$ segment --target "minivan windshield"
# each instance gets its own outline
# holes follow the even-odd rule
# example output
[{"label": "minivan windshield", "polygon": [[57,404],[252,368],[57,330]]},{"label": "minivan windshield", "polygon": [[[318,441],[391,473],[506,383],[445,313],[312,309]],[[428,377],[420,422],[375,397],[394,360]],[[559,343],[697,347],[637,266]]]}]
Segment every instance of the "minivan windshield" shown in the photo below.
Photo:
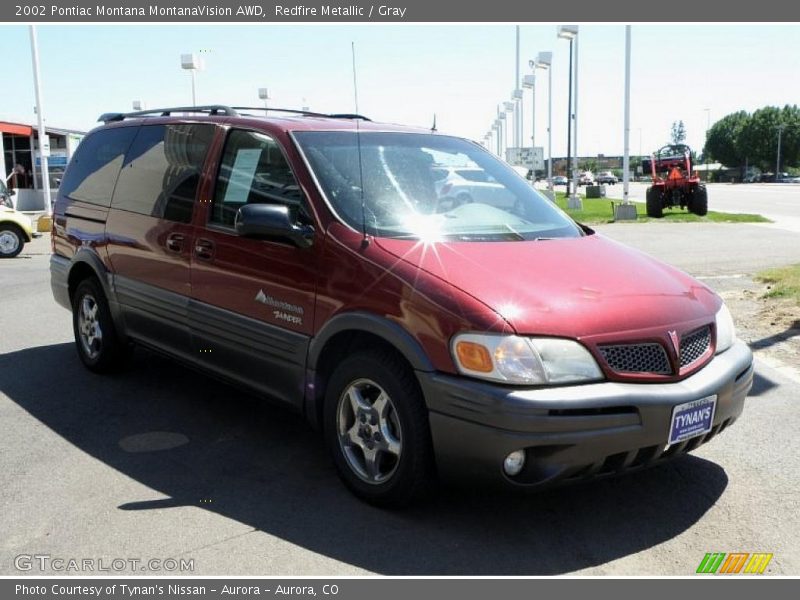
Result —
[{"label": "minivan windshield", "polygon": [[362,131],[296,131],[294,135],[325,195],[336,213],[350,226],[379,237],[457,241],[507,241],[573,237],[585,235],[579,227],[510,167],[476,144],[463,139],[435,134]]}]

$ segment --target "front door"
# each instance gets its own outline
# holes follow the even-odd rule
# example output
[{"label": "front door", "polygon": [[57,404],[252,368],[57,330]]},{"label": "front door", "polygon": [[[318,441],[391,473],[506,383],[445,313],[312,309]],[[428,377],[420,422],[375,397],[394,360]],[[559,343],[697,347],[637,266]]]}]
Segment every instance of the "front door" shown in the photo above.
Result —
[{"label": "front door", "polygon": [[306,202],[279,143],[264,133],[233,128],[227,134],[211,202],[204,202],[204,222],[199,224],[192,252],[192,298],[190,314],[195,350],[205,366],[221,375],[237,380],[270,396],[299,406],[302,401],[306,351],[313,326],[318,240],[308,248],[299,248],[288,241],[244,238],[236,234],[234,223],[238,208],[249,203],[268,203],[288,206],[295,221],[312,225]]}]

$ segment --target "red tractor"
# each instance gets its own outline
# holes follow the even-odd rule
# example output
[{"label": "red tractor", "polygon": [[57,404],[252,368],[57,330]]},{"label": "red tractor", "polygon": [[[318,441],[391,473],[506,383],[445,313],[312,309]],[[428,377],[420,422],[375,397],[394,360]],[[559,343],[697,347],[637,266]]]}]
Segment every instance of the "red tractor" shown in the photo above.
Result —
[{"label": "red tractor", "polygon": [[646,192],[646,207],[648,217],[662,218],[664,208],[680,207],[700,216],[707,215],[707,190],[705,185],[700,182],[696,172],[692,173],[690,148],[682,144],[664,146],[643,162],[643,170],[650,169],[653,182]]}]

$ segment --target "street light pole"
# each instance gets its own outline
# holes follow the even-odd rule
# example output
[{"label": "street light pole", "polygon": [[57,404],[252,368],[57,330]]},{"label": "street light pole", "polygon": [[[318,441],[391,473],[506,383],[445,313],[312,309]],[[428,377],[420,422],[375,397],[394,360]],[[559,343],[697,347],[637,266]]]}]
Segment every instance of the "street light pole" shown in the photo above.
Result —
[{"label": "street light pole", "polygon": [[576,25],[575,30],[574,67],[575,71],[574,76],[574,153],[573,174],[574,184],[573,188],[574,192],[574,196],[570,199],[573,204],[573,208],[581,208],[581,202],[578,195],[579,180],[578,179],[579,160],[578,145],[578,101],[579,79],[579,43]]},{"label": "street light pole", "polygon": [[630,102],[631,80],[631,25],[625,26],[625,82],[624,105],[624,143],[623,166],[623,203],[615,206],[614,211],[614,220],[636,220],[637,216],[637,212],[633,204],[630,203],[629,196],[630,168]]},{"label": "street light pole", "polygon": [[49,217],[52,213],[51,208],[49,172],[48,166],[49,148],[44,122],[44,115],[39,66],[38,40],[35,25],[30,25],[30,35],[35,93],[38,128],[39,151],[44,200],[44,211]]},{"label": "street light pole", "polygon": [[[504,160],[508,160],[508,147],[517,147],[515,138],[517,137],[516,124],[517,126],[516,120],[513,121],[509,116],[514,116],[515,101],[506,101],[504,104],[505,111],[503,117],[506,123],[506,128],[507,134]],[[513,146],[508,146],[511,144],[516,144]]]},{"label": "street light pole", "polygon": [[568,90],[568,133],[567,156],[565,175],[567,176],[568,184],[568,192],[571,192],[572,183],[570,177],[571,156],[572,142],[572,86],[573,68],[572,64],[573,56],[573,43],[570,38],[569,63]]},{"label": "street light pole", "polygon": [[268,109],[268,102],[270,98],[268,92],[268,88],[264,87],[265,88],[258,88],[258,95],[259,99],[263,100],[265,109]]},{"label": "street light pole", "polygon": [[[570,40],[570,51],[569,98],[568,145],[567,170],[569,171],[571,158],[572,176],[572,191],[568,200],[568,208],[575,209],[582,209],[582,203],[578,195],[578,169],[577,124],[578,90],[578,25],[563,25],[558,27],[557,38]],[[574,104],[573,101],[573,76],[575,81],[574,90]],[[572,145],[573,141],[575,153],[572,157]],[[575,59],[573,68],[573,51]]]},{"label": "street light pole", "polygon": [[[707,114],[707,119],[706,140],[706,145],[707,145],[710,128],[710,108],[705,108],[704,110]],[[710,183],[710,175],[708,158],[708,154],[707,149],[705,153],[706,173],[706,183]]]},{"label": "street light pole", "polygon": [[532,168],[535,181],[535,172],[536,168],[535,155],[535,84],[535,61],[530,59],[529,64],[532,70],[532,74],[524,76],[522,86],[525,89],[531,89],[532,93],[531,118],[532,119],[531,136],[531,146]]},{"label": "street light pole", "polygon": [[195,54],[181,54],[181,67],[185,70],[189,70],[191,74],[192,96],[192,106],[197,106],[196,93],[196,71],[202,67],[202,63]]},{"label": "street light pole", "polygon": [[548,190],[553,191],[552,162],[552,67],[550,63],[548,63],[548,125],[547,129],[548,137],[548,168],[547,172]]},{"label": "street light pole", "polygon": [[535,148],[535,111],[536,75],[535,69],[536,69],[536,60],[530,60],[529,65],[532,71],[531,75],[526,75],[523,79],[523,88],[531,89],[532,93],[532,101],[531,108],[532,118],[531,137],[532,147]]},{"label": "street light pole", "polygon": [[547,127],[548,139],[548,163],[547,174],[548,190],[553,191],[552,178],[552,52],[539,52],[535,62],[535,68],[547,69],[548,73],[548,123]]},{"label": "street light pole", "polygon": [[625,204],[629,203],[630,137],[630,93],[631,83],[630,79],[631,67],[631,26],[626,24],[625,33],[625,76],[624,117],[624,145],[623,168],[623,200]]},{"label": "street light pole", "polygon": [[522,133],[521,120],[521,114],[520,110],[521,106],[520,100],[516,97],[517,92],[520,88],[520,26],[516,25],[516,51],[515,74],[515,79],[514,96],[513,100],[515,105],[514,140],[514,146],[518,148],[521,146],[521,137]]}]

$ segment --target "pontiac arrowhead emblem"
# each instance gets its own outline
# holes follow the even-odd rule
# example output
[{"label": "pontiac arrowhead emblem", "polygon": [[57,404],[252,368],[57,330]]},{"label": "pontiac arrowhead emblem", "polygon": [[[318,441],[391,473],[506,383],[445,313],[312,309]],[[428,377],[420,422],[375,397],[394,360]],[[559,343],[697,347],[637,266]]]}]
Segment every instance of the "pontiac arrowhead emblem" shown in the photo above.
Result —
[{"label": "pontiac arrowhead emblem", "polygon": [[261,288],[255,297],[255,301],[265,304],[267,304],[267,299],[265,294]]}]

